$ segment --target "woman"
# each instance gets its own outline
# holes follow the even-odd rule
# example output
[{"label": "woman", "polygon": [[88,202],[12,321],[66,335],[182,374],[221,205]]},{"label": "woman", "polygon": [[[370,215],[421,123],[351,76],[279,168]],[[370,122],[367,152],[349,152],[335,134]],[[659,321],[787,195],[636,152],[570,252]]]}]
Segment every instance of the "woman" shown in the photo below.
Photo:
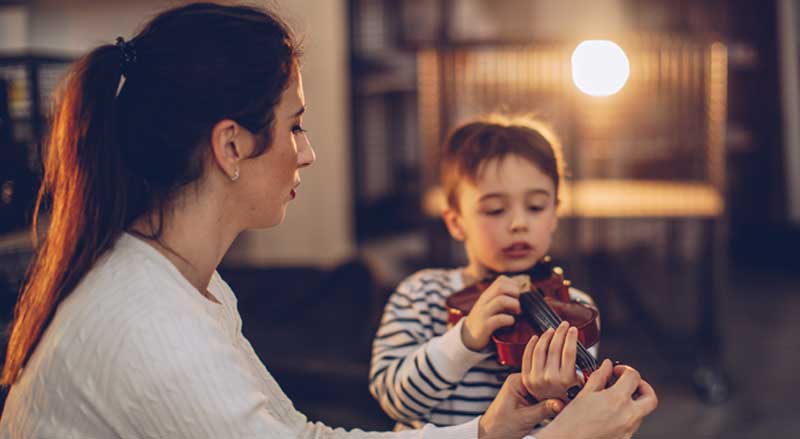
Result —
[{"label": "woman", "polygon": [[[60,437],[232,437],[371,437],[378,433],[348,432],[310,423],[292,405],[242,335],[235,297],[215,269],[239,232],[280,224],[300,182],[298,169],[314,162],[314,154],[301,123],[305,106],[297,46],[286,26],[272,14],[248,7],[192,4],[161,13],[129,42],[100,46],[76,63],[64,85],[47,150],[45,180],[36,210],[49,203],[50,221],[17,304],[1,384],[11,386],[0,426],[1,438]],[[630,368],[617,368],[618,382],[608,390],[603,389],[613,370],[606,363],[576,399],[538,437],[605,433],[628,437],[656,402],[652,389]],[[429,424],[419,432],[386,433],[387,437],[521,437],[535,424],[563,408],[555,400],[531,404],[519,374],[510,378],[486,414],[464,425],[440,429]],[[642,397],[630,398],[637,388]]]}]

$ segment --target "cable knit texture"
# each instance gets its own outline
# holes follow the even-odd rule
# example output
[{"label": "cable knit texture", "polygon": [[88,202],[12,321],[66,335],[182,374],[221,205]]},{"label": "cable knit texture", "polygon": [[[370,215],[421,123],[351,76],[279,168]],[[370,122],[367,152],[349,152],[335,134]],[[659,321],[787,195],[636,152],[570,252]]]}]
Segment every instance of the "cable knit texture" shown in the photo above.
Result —
[{"label": "cable knit texture", "polygon": [[203,297],[164,256],[137,238],[125,233],[60,306],[17,383],[10,390],[0,424],[0,438],[294,438],[477,438],[477,418],[460,426],[444,428],[427,425],[421,430],[398,433],[369,433],[357,430],[332,429],[320,423],[312,423],[296,410],[243,336],[235,295],[216,272],[207,289],[221,303],[215,303]]}]

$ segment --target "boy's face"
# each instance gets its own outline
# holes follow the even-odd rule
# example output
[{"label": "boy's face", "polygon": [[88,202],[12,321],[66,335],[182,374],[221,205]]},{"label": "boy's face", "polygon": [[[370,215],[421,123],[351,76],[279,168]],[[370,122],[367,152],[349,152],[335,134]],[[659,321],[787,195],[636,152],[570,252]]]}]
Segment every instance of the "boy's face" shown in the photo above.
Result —
[{"label": "boy's face", "polygon": [[460,212],[449,208],[445,213],[445,220],[451,234],[455,239],[464,241],[470,265],[469,270],[471,274],[480,278],[488,275],[489,270],[502,272],[527,270],[546,254],[550,246],[551,236],[557,225],[555,189],[554,182],[536,166],[526,159],[513,155],[485,163],[482,167],[476,182],[463,181],[459,184],[458,197]]}]

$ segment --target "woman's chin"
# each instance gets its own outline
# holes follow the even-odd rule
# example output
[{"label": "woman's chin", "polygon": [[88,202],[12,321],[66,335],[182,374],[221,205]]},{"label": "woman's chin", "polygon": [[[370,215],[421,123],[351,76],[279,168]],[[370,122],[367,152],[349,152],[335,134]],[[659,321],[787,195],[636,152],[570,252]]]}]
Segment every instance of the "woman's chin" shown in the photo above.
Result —
[{"label": "woman's chin", "polygon": [[286,209],[282,208],[280,213],[269,218],[263,218],[255,223],[247,229],[267,229],[275,227],[280,225],[284,222],[286,215]]}]

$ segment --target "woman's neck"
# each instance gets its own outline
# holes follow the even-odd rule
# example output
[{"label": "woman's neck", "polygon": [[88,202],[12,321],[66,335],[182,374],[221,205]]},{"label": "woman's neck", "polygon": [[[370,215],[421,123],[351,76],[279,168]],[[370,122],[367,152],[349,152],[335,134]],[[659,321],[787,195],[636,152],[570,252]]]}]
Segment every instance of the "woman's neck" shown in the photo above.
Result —
[{"label": "woman's neck", "polygon": [[133,232],[144,238],[144,240],[172,262],[179,271],[200,293],[210,300],[217,301],[207,290],[210,280],[226,252],[238,234],[237,230],[225,227],[221,214],[214,214],[220,210],[209,208],[205,208],[195,205],[175,208],[164,215],[164,222],[161,235],[157,240],[149,238],[153,233],[158,222],[157,216],[145,217],[135,221],[131,228]]}]

